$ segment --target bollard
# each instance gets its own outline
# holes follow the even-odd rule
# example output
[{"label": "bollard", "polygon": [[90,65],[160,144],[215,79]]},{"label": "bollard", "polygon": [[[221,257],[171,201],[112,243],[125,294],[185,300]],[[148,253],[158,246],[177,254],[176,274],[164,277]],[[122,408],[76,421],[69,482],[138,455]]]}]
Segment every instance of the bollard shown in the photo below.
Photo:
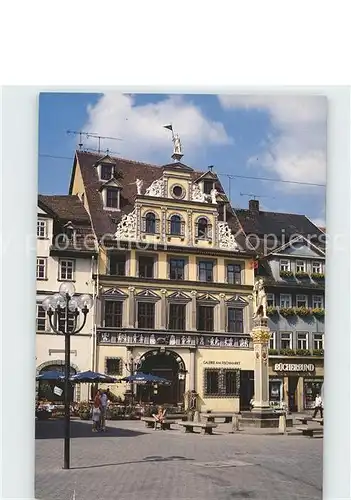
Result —
[{"label": "bollard", "polygon": [[238,432],[239,430],[239,416],[235,414],[233,415],[232,424],[232,432]]},{"label": "bollard", "polygon": [[279,416],[279,431],[281,434],[285,434],[286,432],[286,414],[285,416],[284,414]]}]

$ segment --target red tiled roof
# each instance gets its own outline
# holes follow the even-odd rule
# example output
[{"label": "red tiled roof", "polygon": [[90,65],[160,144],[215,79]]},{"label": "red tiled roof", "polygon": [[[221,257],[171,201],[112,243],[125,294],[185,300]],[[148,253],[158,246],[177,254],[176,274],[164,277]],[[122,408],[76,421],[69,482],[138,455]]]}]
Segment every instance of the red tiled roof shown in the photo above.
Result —
[{"label": "red tiled roof", "polygon": [[[159,166],[115,157],[111,157],[115,162],[117,170],[121,176],[119,180],[123,186],[120,200],[121,212],[109,211],[104,208],[101,194],[99,190],[101,186],[105,181],[100,181],[95,166],[102,156],[95,153],[77,151],[72,172],[70,188],[70,193],[72,193],[73,183],[77,163],[79,164],[82,177],[86,192],[93,228],[98,238],[109,233],[113,235],[116,230],[116,226],[123,214],[129,213],[133,210],[136,196],[136,189],[135,182],[137,178],[143,180],[143,190],[145,191],[153,182],[161,177],[163,173],[163,169],[171,165]],[[241,228],[240,224],[233,210],[227,206],[227,221],[234,234],[239,232]],[[190,172],[192,180],[195,181],[207,172],[191,170]],[[218,180],[216,187],[219,193],[224,193],[222,186]],[[243,245],[243,235],[238,235],[238,241],[239,245]],[[223,214],[223,207],[219,206],[219,212]]]}]

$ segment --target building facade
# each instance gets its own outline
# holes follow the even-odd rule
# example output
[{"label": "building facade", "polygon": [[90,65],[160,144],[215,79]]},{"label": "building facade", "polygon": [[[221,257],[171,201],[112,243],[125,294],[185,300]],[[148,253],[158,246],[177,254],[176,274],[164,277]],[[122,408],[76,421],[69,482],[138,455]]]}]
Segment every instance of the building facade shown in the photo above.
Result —
[{"label": "building facade", "polygon": [[[90,153],[76,152],[69,194],[79,196],[90,216],[94,232],[99,245],[99,257],[94,276],[97,288],[97,340],[95,369],[120,378],[135,370],[155,374],[171,380],[172,386],[159,386],[155,393],[144,387],[134,387],[135,395],[140,401],[176,404],[182,404],[191,391],[196,391],[199,409],[230,410],[237,411],[248,407],[253,391],[253,354],[250,336],[252,312],[251,299],[254,273],[252,265],[253,253],[246,249],[237,217],[231,208],[216,174],[212,171],[198,172],[179,161],[160,167],[106,156],[102,158]],[[126,383],[109,386],[114,393],[123,396],[131,389]]]},{"label": "building facade", "polygon": [[321,392],[324,374],[324,307],[325,245],[325,233],[315,226],[304,215],[290,214],[282,214],[260,211],[258,200],[251,200],[249,210],[237,211],[239,219],[248,237],[252,242],[256,241],[259,258],[256,275],[263,278],[268,304],[269,326],[272,332],[269,354],[270,380],[270,401],[278,403],[284,401],[292,411],[302,411],[313,407],[316,394]]},{"label": "building facade", "polygon": [[[89,217],[80,200],[77,196],[47,196],[39,195],[38,199],[37,222],[36,313],[36,357],[37,375],[48,370],[64,370],[64,336],[55,333],[50,325],[48,316],[41,305],[43,299],[58,292],[61,284],[67,281],[74,282],[77,295],[88,293],[93,295],[94,285],[92,277],[94,263],[97,259],[97,255]],[[94,362],[93,357],[94,351],[93,346],[95,325],[95,313],[93,308],[88,314],[87,323],[81,332],[71,337],[71,369],[72,373],[91,369]],[[40,381],[38,385],[39,396],[54,400],[55,396],[50,385]],[[75,399],[86,399],[88,395],[86,386],[77,387]],[[55,326],[65,319],[54,316],[53,321]],[[73,316],[69,324],[73,327]]]}]

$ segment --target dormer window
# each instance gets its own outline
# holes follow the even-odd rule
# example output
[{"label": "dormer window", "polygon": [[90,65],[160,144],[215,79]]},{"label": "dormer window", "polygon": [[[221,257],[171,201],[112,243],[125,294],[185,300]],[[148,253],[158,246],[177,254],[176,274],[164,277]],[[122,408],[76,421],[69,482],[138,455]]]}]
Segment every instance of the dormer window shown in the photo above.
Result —
[{"label": "dormer window", "polygon": [[120,193],[120,188],[108,187],[106,189],[106,207],[109,208],[115,209],[119,209]]},{"label": "dormer window", "polygon": [[70,241],[73,239],[75,232],[73,225],[71,221],[69,221],[64,227],[65,234],[68,240]]},{"label": "dormer window", "polygon": [[114,171],[113,172],[113,167],[112,165],[102,164],[100,167],[100,176],[101,180],[106,180],[106,181],[111,179],[113,175]]},{"label": "dormer window", "polygon": [[203,192],[206,194],[210,194],[212,189],[214,188],[214,182],[211,180],[204,180],[203,183]]}]

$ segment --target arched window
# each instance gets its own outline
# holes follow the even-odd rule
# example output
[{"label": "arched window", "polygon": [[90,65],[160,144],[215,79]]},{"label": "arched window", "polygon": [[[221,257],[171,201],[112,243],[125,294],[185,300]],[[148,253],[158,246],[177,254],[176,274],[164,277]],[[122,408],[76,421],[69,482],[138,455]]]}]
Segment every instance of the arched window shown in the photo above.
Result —
[{"label": "arched window", "polygon": [[198,220],[197,227],[197,236],[199,239],[203,239],[207,238],[208,228],[208,223],[206,218],[201,218]]},{"label": "arched window", "polygon": [[181,235],[181,217],[178,215],[173,215],[170,220],[170,233],[173,235]]},{"label": "arched window", "polygon": [[145,221],[145,229],[146,233],[153,234],[156,232],[156,219],[154,214],[150,212],[146,214]]}]

